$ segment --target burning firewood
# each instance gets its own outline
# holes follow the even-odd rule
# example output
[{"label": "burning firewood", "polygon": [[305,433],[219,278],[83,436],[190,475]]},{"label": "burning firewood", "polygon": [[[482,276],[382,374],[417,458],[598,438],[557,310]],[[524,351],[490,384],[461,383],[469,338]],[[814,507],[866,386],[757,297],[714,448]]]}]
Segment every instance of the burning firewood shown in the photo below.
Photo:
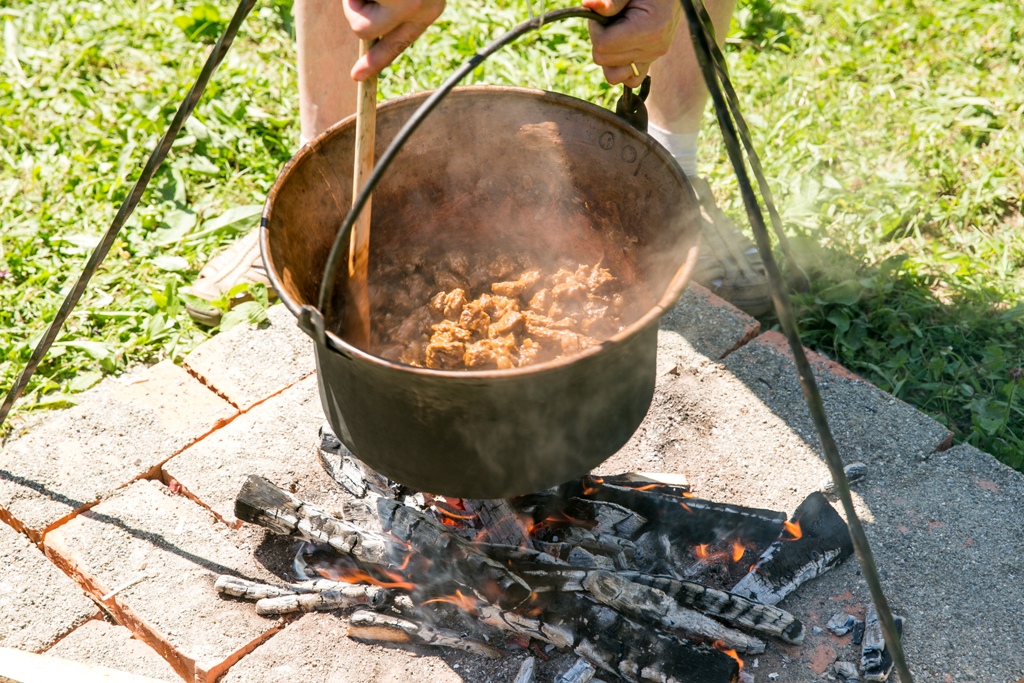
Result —
[{"label": "burning firewood", "polygon": [[450,579],[472,590],[504,608],[516,607],[526,601],[532,592],[529,586],[520,578],[503,566],[472,547],[470,543],[447,531],[442,526],[419,511],[391,500],[380,498],[378,502],[378,510],[384,530],[409,545],[409,549],[437,566],[439,575],[450,574]]},{"label": "burning firewood", "polygon": [[756,654],[764,652],[766,644],[761,640],[725,626],[705,615],[679,605],[666,594],[654,588],[636,583],[608,572],[596,571],[588,574],[582,583],[588,593],[604,604],[638,621],[657,624],[663,628],[680,631],[685,635],[721,643],[724,647],[741,653]]},{"label": "burning firewood", "polygon": [[814,492],[797,508],[782,537],[766,550],[753,568],[730,591],[745,596],[764,604],[775,605],[805,582],[822,574],[841,563],[854,553],[847,525],[820,492]]},{"label": "burning firewood", "polygon": [[478,618],[484,623],[506,631],[533,638],[573,652],[591,662],[601,670],[617,675],[633,683],[644,681],[667,683],[736,683],[740,670],[737,660],[718,649],[679,638],[657,628],[639,624],[582,594],[553,594],[548,602],[539,601],[529,616],[516,611],[505,611],[486,604],[478,607]]},{"label": "burning firewood", "polygon": [[632,510],[668,530],[678,542],[694,545],[714,543],[728,537],[743,539],[760,546],[777,538],[787,517],[784,513],[769,510],[717,503],[687,496],[682,498],[662,493],[657,490],[643,490],[610,484],[599,478],[591,477],[583,479],[581,496],[594,500],[611,502]]},{"label": "burning firewood", "polygon": [[296,612],[329,611],[359,606],[383,607],[389,598],[388,591],[378,586],[352,584],[322,579],[278,586],[257,583],[236,577],[220,576],[215,583],[216,590],[222,594],[256,601],[256,613],[262,616],[274,616]]},{"label": "burning firewood", "polygon": [[695,582],[675,580],[667,577],[652,576],[636,572],[623,572],[622,576],[634,582],[656,588],[676,600],[680,605],[694,609],[722,620],[730,624],[775,637],[792,644],[801,644],[805,636],[804,625],[791,614],[777,607],[759,603],[734,593],[714,589]]},{"label": "burning firewood", "polygon": [[[308,575],[330,578],[271,587],[226,577],[217,584],[224,594],[258,600],[260,614],[350,606],[360,602],[386,611],[376,614],[363,610],[353,614],[351,634],[362,640],[451,647],[487,656],[499,653],[491,636],[540,641],[582,656],[598,670],[632,683],[736,683],[741,664],[736,653],[760,653],[766,645],[758,636],[771,636],[796,645],[804,641],[804,626],[788,612],[744,595],[677,578],[698,556],[717,576],[728,574],[748,550],[758,551],[778,538],[758,564],[772,579],[772,591],[784,595],[815,573],[797,566],[796,579],[785,573],[804,557],[829,556],[814,570],[819,573],[846,558],[849,539],[844,523],[819,493],[803,503],[789,523],[783,513],[693,499],[682,487],[621,477],[582,480],[545,492],[507,501],[468,501],[413,493],[391,496],[395,489],[386,481],[365,489],[368,503],[374,503],[382,532],[368,531],[326,514],[259,477],[250,477],[236,500],[236,517],[309,542],[295,561]],[[461,618],[489,643],[434,626],[438,616]],[[651,575],[653,567],[665,567],[673,576]]]},{"label": "burning firewood", "polygon": [[353,612],[349,620],[348,636],[358,640],[379,643],[397,643],[444,647],[459,650],[493,659],[504,657],[503,651],[484,643],[468,638],[459,633],[393,616],[364,610]]},{"label": "burning firewood", "polygon": [[381,535],[365,531],[354,525],[330,516],[308,503],[302,501],[259,476],[250,475],[236,498],[235,515],[238,519],[263,526],[278,534],[294,536],[309,541],[326,544],[341,554],[350,556],[358,562],[374,565],[399,564],[406,553],[403,547]]}]

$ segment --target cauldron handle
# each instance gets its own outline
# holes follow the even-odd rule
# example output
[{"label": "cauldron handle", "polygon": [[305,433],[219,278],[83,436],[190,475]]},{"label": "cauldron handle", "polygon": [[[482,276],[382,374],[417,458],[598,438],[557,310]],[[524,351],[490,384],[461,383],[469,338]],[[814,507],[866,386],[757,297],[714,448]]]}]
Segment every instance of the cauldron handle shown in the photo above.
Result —
[{"label": "cauldron handle", "polygon": [[[370,176],[346,215],[336,236],[328,256],[320,286],[317,311],[307,304],[303,308],[310,308],[300,319],[300,326],[315,338],[322,338],[324,334],[324,322],[328,316],[330,302],[343,252],[349,241],[349,236],[356,218],[362,210],[383,175],[408,139],[431,112],[451,91],[457,84],[495,52],[529,32],[540,29],[543,25],[571,18],[585,18],[607,26],[616,17],[606,17],[581,7],[555,10],[536,16],[516,26],[475,54],[447,79],[419,106],[399,131],[377,161]],[[619,113],[633,125],[640,128],[625,112],[637,112],[636,101],[642,111],[643,125],[642,130],[646,130],[646,110],[642,101],[650,87],[648,76],[641,87],[641,93],[639,98],[627,88],[620,101],[620,105],[627,99],[627,107]],[[301,324],[304,320],[310,329]]]}]

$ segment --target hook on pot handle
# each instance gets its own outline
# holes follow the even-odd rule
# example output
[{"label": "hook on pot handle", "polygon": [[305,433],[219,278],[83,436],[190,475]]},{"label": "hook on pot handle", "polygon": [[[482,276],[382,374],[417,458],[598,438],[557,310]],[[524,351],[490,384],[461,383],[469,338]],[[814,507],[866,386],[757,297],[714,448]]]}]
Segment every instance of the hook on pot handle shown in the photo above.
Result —
[{"label": "hook on pot handle", "polygon": [[551,11],[531,18],[513,28],[475,54],[441,84],[416,110],[406,122],[376,162],[373,170],[342,223],[329,253],[320,287],[317,307],[322,321],[328,318],[331,297],[344,250],[349,243],[349,236],[356,217],[360,214],[381,178],[407,140],[431,112],[450,92],[461,81],[495,52],[529,32],[536,30],[547,24],[571,18],[584,18],[605,25],[613,21],[615,17],[605,17],[582,7],[574,7]]},{"label": "hook on pot handle", "polygon": [[632,89],[623,84],[623,94],[617,99],[615,113],[625,120],[636,129],[647,133],[649,120],[645,102],[650,92],[651,84],[651,78],[648,74],[642,82],[638,93],[634,93]]}]

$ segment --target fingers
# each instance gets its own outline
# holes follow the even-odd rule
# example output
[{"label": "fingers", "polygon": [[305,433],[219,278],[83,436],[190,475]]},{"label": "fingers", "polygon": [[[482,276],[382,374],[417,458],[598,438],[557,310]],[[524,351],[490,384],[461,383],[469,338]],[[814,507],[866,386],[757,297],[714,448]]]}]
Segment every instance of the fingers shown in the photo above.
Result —
[{"label": "fingers", "polygon": [[[602,26],[594,21],[589,22],[589,29],[592,40],[594,62],[603,68],[607,81],[613,85],[623,83],[630,87],[639,87],[651,63],[669,52],[681,14],[678,3],[673,0],[628,0],[615,19],[609,26]],[[612,8],[623,0],[583,0],[592,3],[605,3]],[[636,64],[638,75],[632,69],[631,64]]]},{"label": "fingers", "polygon": [[586,8],[591,10],[603,16],[614,16],[624,9],[630,0],[583,0],[582,5]]},{"label": "fingers", "polygon": [[648,72],[650,65],[645,63],[636,63],[637,71],[640,75],[635,75],[631,66],[621,66],[603,67],[604,76],[610,85],[614,85],[623,84],[630,88],[636,88],[640,86]]},{"label": "fingers", "polygon": [[351,78],[356,81],[362,81],[378,74],[389,65],[423,33],[429,24],[423,25],[418,25],[410,23],[403,23],[384,36],[363,56],[358,59],[351,71]]},{"label": "fingers", "polygon": [[443,12],[446,0],[342,0],[346,19],[357,36],[362,40],[380,39],[368,53],[357,61],[351,72],[352,78],[361,81],[377,74],[415,41]]}]

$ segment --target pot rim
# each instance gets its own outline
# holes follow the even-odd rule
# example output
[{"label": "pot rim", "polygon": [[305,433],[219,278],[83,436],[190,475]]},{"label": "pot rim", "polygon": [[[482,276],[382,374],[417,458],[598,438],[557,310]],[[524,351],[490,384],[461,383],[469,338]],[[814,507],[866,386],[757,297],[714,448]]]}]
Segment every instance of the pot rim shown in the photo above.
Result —
[{"label": "pot rim", "polygon": [[[417,367],[386,360],[355,347],[331,331],[324,329],[328,349],[351,359],[363,360],[382,368],[433,378],[472,380],[499,380],[514,379],[552,370],[594,356],[631,337],[654,322],[673,306],[686,286],[697,261],[700,233],[698,229],[693,243],[687,251],[686,258],[676,271],[658,302],[635,321],[607,339],[573,355],[519,368],[480,370],[445,370]],[[649,134],[634,128],[613,112],[592,103],[564,94],[532,88],[498,85],[471,85],[453,88],[452,95],[476,92],[490,94],[500,93],[549,99],[596,116],[606,123],[641,139],[651,153],[658,155],[690,191],[694,206],[699,211],[696,195],[675,159]],[[296,318],[300,319],[301,306],[285,292],[269,259],[269,221],[274,201],[290,169],[318,151],[322,140],[332,137],[342,129],[354,125],[355,113],[332,125],[301,148],[282,168],[268,193],[263,209],[259,230],[259,247],[268,278],[281,301]],[[427,98],[434,91],[424,91],[398,97],[378,105],[378,112]]]}]

